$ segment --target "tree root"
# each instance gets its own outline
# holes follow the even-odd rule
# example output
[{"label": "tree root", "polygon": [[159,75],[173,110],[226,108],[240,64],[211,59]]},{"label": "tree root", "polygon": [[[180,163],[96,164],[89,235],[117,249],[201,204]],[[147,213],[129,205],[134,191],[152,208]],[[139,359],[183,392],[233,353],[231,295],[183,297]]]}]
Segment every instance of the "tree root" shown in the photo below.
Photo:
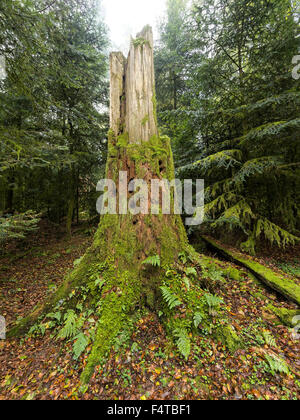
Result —
[{"label": "tree root", "polygon": [[[72,308],[78,307],[78,303],[83,302],[85,306],[93,311],[99,320],[96,333],[93,339],[92,348],[81,376],[81,382],[84,387],[89,383],[95,368],[110,350],[116,338],[125,327],[129,317],[136,312],[137,308],[148,307],[157,312],[162,320],[168,335],[172,337],[180,352],[188,359],[190,351],[190,334],[210,335],[223,344],[232,352],[244,345],[229,322],[222,300],[204,291],[201,287],[201,257],[188,245],[176,264],[156,266],[145,266],[142,262],[129,265],[127,259],[115,259],[112,255],[103,262],[99,262],[99,255],[91,248],[75,269],[66,279],[58,291],[44,304],[34,310],[30,315],[9,331],[8,337],[14,337],[19,336],[52,311],[58,310],[62,313]],[[87,295],[83,301],[81,301],[83,295]]]}]

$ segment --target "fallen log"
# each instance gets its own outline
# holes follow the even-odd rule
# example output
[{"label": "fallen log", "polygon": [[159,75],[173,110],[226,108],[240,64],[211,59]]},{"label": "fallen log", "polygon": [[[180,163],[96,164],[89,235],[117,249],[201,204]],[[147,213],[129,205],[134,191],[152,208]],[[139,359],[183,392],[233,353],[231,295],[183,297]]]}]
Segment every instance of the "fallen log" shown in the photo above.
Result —
[{"label": "fallen log", "polygon": [[262,282],[289,300],[294,302],[300,307],[300,286],[290,278],[284,277],[270,269],[257,262],[246,258],[241,254],[225,248],[210,238],[210,237],[204,236],[200,237],[211,247],[224,257],[238,265],[242,266],[246,268],[253,274]]}]

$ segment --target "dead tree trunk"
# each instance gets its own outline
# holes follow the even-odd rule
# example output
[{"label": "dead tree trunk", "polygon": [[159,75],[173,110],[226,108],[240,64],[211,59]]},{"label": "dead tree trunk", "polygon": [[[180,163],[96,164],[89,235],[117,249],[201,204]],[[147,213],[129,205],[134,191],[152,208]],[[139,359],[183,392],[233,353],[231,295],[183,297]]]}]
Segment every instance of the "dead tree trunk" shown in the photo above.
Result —
[{"label": "dead tree trunk", "polygon": [[[179,331],[187,334],[194,329],[194,315],[202,309],[202,318],[204,325],[210,323],[208,310],[201,298],[204,294],[198,281],[191,280],[190,287],[184,277],[184,265],[188,261],[200,270],[199,257],[189,245],[180,214],[162,214],[160,203],[156,203],[160,209],[158,214],[132,214],[123,202],[118,201],[118,214],[107,214],[101,217],[101,221],[92,246],[75,269],[67,278],[56,294],[10,332],[10,337],[25,330],[42,315],[52,310],[57,305],[63,310],[76,307],[83,295],[88,296],[82,303],[94,307],[99,320],[98,330],[82,374],[82,383],[88,383],[96,365],[110,348],[114,340],[137,308],[145,306],[163,313],[167,329],[175,338]],[[156,106],[153,55],[153,39],[151,27],[146,27],[131,44],[127,61],[122,53],[112,53],[110,58],[111,72],[111,105],[110,112],[111,128],[109,134],[108,157],[106,175],[108,179],[115,181],[119,189],[119,172],[127,172],[127,182],[133,179],[143,180],[150,187],[152,179],[160,180],[165,179],[171,181],[175,178],[173,160],[169,138],[159,136],[156,117]],[[181,310],[179,314],[162,299],[162,287],[177,297],[177,307],[181,302]],[[236,344],[237,338],[228,326],[219,327],[219,336],[232,347]],[[156,267],[145,264],[145,259],[156,256],[158,262]],[[174,193],[171,198],[171,204],[174,204]],[[152,197],[148,196],[149,209]]]}]

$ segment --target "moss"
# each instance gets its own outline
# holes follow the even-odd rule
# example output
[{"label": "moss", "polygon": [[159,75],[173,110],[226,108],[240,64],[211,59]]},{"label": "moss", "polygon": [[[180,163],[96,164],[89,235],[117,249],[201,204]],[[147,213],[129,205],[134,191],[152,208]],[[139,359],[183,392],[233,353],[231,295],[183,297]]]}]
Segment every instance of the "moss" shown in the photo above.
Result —
[{"label": "moss", "polygon": [[106,279],[106,284],[103,293],[104,297],[101,302],[101,308],[100,319],[96,336],[91,353],[88,359],[87,364],[81,376],[81,382],[83,385],[88,384],[96,366],[110,349],[115,339],[122,330],[128,318],[128,314],[132,313],[140,302],[141,292],[137,273],[120,270],[115,265],[111,265],[104,273],[104,279]]},{"label": "moss", "polygon": [[268,286],[282,295],[288,299],[300,305],[300,286],[291,279],[287,277],[283,277],[257,262],[247,259],[238,254],[228,250],[222,247],[218,244],[209,238],[203,237],[208,243],[232,261],[245,267],[251,271],[256,277]]},{"label": "moss", "polygon": [[143,38],[137,38],[132,41],[132,42],[134,46],[134,47],[138,48],[137,47],[146,45],[150,47],[151,47],[150,42],[147,40]]},{"label": "moss", "polygon": [[[222,307],[218,308],[216,316],[212,318],[207,302],[203,299],[204,293],[197,281],[192,282],[189,290],[181,275],[166,279],[165,269],[175,266],[179,253],[184,253],[196,261],[199,257],[193,248],[189,246],[185,230],[180,215],[152,215],[135,217],[129,215],[103,215],[92,245],[74,271],[67,277],[59,290],[46,304],[40,307],[17,327],[18,332],[27,328],[42,315],[49,312],[63,299],[76,289],[80,295],[80,288],[89,288],[87,304],[97,308],[99,322],[95,339],[81,378],[82,384],[88,384],[95,367],[110,349],[117,335],[122,331],[129,317],[137,308],[147,305],[156,310],[163,308],[165,316],[164,320],[167,331],[173,334],[175,328],[185,328],[191,332],[198,332],[194,324],[195,312],[201,313],[203,318],[202,329],[211,330],[213,336],[224,343],[231,349],[235,348],[238,339],[226,320],[226,313]],[[117,179],[119,170],[128,169],[136,176],[147,170],[144,174],[151,177],[156,173],[159,178],[167,177],[170,181],[174,179],[174,165],[170,142],[168,137],[153,136],[149,142],[138,145],[129,143],[127,133],[117,137],[111,130],[109,136],[109,155],[107,165],[107,178]],[[170,311],[161,300],[160,285],[167,284],[179,297],[183,305],[178,312]],[[141,263],[147,256],[160,254],[161,268],[146,267]],[[98,277],[104,282],[101,290],[96,287],[95,281]],[[70,299],[70,304],[76,305],[77,291]],[[145,168],[141,169],[143,163]]]},{"label": "moss", "polygon": [[[161,175],[161,167],[166,168],[167,172],[167,178],[173,180],[174,178],[174,167],[170,144],[166,137],[161,138],[158,136],[152,136],[148,143],[143,141],[141,145],[129,143],[128,134],[126,133],[117,137],[116,146],[110,145],[109,148],[109,156],[113,158],[128,158],[135,164],[136,174],[139,177],[143,178],[146,174],[145,169],[141,169],[141,165],[150,165],[152,172],[160,177]],[[111,168],[112,161],[108,164]],[[116,166],[112,169],[116,172]]]},{"label": "moss", "polygon": [[205,242],[203,241],[198,241],[197,243],[193,244],[193,246],[196,251],[197,252],[201,254],[202,253],[208,252],[207,251],[207,246]]},{"label": "moss", "polygon": [[[177,329],[183,329],[193,333],[206,334],[208,333],[214,337],[216,341],[222,342],[232,353],[239,348],[243,347],[243,343],[233,328],[229,323],[227,319],[225,306],[221,305],[216,306],[212,312],[205,297],[205,293],[201,288],[198,281],[190,281],[189,289],[183,279],[175,265],[171,267],[169,277],[163,279],[163,285],[169,288],[171,292],[182,304],[171,311],[167,304],[162,300],[161,305],[162,309],[165,316],[164,319],[166,330],[172,337]],[[201,321],[200,328],[196,328],[194,322],[195,313],[201,314]],[[193,249],[189,256],[192,260],[195,255]]]},{"label": "moss", "polygon": [[157,100],[156,95],[155,86],[153,86],[153,91],[154,93],[152,97],[153,111],[154,118],[155,120],[156,126],[158,126],[157,111]]},{"label": "moss", "polygon": [[223,344],[225,344],[229,351],[233,353],[244,346],[236,332],[231,325],[227,324],[226,324],[219,327],[218,328],[215,334],[215,337],[220,340]]},{"label": "moss", "polygon": [[231,267],[229,267],[223,271],[226,276],[231,279],[235,281],[239,281],[242,280],[243,277],[242,276],[243,272],[235,268]]},{"label": "moss", "polygon": [[291,328],[295,327],[295,323],[293,321],[294,318],[300,315],[300,310],[291,310],[284,308],[277,308],[271,305],[269,305],[265,308],[275,314],[280,320],[283,324]]},{"label": "moss", "polygon": [[142,126],[145,126],[149,121],[149,115],[147,114],[143,119],[141,123]]},{"label": "moss", "polygon": [[129,137],[128,133],[124,133],[120,135],[119,135],[117,139],[117,142],[116,146],[120,149],[125,148],[128,146],[129,142]]}]

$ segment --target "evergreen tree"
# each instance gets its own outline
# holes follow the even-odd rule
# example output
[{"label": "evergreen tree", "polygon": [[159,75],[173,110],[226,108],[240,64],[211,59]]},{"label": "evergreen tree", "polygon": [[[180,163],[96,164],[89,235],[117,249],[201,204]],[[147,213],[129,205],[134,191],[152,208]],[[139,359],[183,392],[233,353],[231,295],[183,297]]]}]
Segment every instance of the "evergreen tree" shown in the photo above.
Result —
[{"label": "evergreen tree", "polygon": [[206,222],[215,232],[236,229],[240,232],[241,248],[254,254],[258,239],[265,239],[280,246],[297,243],[299,232],[299,84],[292,77],[292,58],[297,54],[299,42],[299,26],[292,4],[288,0],[251,2],[246,0],[209,0],[204,2],[194,1],[185,32],[191,32],[185,47],[185,90],[181,108],[175,112],[169,111],[178,132],[190,134],[189,142],[182,141],[183,147],[178,149],[181,142],[179,137],[173,146],[181,158],[177,160],[178,172],[181,177],[204,177],[206,184]]},{"label": "evergreen tree", "polygon": [[[1,84],[0,127],[1,142],[0,151],[0,186],[1,202],[0,211],[13,212],[23,212],[29,209],[46,212],[51,219],[60,222],[67,214],[67,230],[70,231],[71,222],[79,208],[89,209],[90,205],[86,196],[87,191],[95,191],[95,185],[105,162],[106,150],[105,140],[108,127],[108,118],[106,108],[108,104],[107,63],[107,43],[106,30],[97,13],[99,9],[98,1],[59,1],[51,2],[5,2],[0,8],[0,14],[4,17],[0,21],[7,36],[1,39],[0,52],[5,57],[7,65],[7,77]],[[24,23],[21,29],[21,19]],[[3,19],[9,15],[9,19]]]}]

